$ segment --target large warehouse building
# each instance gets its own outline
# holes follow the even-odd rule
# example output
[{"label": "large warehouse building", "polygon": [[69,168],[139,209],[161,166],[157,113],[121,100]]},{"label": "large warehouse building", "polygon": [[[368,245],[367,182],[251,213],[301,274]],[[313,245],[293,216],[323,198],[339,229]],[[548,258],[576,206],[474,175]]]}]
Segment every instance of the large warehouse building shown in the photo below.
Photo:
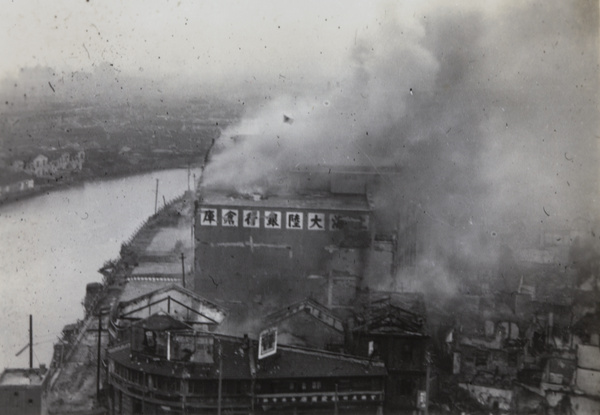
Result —
[{"label": "large warehouse building", "polygon": [[297,171],[265,185],[266,191],[250,194],[200,186],[195,217],[195,270],[194,289],[205,296],[226,302],[253,302],[269,308],[310,297],[334,309],[350,306],[358,288],[365,287],[377,288],[390,281],[397,268],[404,265],[402,257],[408,246],[414,247],[415,241],[402,237],[398,240],[398,228],[382,225],[379,211],[371,196],[383,180],[393,180],[398,173],[392,170],[356,169],[320,167]]}]

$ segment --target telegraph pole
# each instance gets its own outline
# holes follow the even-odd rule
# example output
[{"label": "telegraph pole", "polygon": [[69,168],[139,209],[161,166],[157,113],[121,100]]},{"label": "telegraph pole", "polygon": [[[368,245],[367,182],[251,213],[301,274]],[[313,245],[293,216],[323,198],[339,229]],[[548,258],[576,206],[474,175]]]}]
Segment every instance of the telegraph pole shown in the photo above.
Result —
[{"label": "telegraph pole", "polygon": [[101,320],[102,316],[101,313],[98,313],[98,336],[97,359],[97,388],[96,392],[98,393],[96,395],[98,402],[100,398],[100,377],[101,355],[101,338],[102,324]]},{"label": "telegraph pole", "polygon": [[29,320],[29,368],[32,369],[33,367],[33,331],[32,316],[30,313]]},{"label": "telegraph pole", "polygon": [[335,388],[334,406],[334,415],[338,415],[339,414],[338,407],[338,384],[336,381]]},{"label": "telegraph pole", "polygon": [[425,400],[425,412],[424,410],[425,415],[429,415],[429,405],[430,383],[430,376],[431,358],[431,354],[428,350],[428,352],[426,352],[426,365],[427,363],[426,371],[426,390],[425,395],[426,393]]},{"label": "telegraph pole", "polygon": [[181,254],[182,273],[182,284],[183,288],[186,288],[185,277],[185,270],[184,259],[185,257],[183,251]]},{"label": "telegraph pole", "polygon": [[155,198],[155,215],[157,212],[157,207],[158,195],[159,179],[156,179],[156,183]]},{"label": "telegraph pole", "polygon": [[222,371],[223,367],[222,346],[220,340],[219,342],[218,350],[219,364],[219,368],[218,389],[218,410],[217,415],[221,415],[221,411],[222,389]]}]

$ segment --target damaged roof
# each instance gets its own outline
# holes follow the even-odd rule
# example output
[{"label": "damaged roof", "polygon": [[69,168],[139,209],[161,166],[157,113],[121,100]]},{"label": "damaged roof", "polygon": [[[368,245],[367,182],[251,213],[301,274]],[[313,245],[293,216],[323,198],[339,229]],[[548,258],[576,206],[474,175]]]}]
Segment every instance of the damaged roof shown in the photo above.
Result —
[{"label": "damaged roof", "polygon": [[371,292],[363,303],[356,312],[354,331],[365,331],[371,334],[394,335],[427,336],[428,332],[426,324],[426,313],[424,298],[421,293]]},{"label": "damaged roof", "polygon": [[176,284],[171,284],[151,291],[129,300],[120,302],[118,306],[118,318],[133,318],[138,319],[151,314],[152,310],[156,311],[161,309],[172,315],[177,315],[183,320],[192,323],[210,323],[218,324],[222,322],[226,314],[223,308],[191,291]]},{"label": "damaged roof", "polygon": [[275,312],[264,318],[265,325],[274,325],[298,313],[303,312],[318,320],[334,329],[343,333],[343,321],[334,315],[329,308],[310,298],[306,298],[306,299],[290,305]]}]

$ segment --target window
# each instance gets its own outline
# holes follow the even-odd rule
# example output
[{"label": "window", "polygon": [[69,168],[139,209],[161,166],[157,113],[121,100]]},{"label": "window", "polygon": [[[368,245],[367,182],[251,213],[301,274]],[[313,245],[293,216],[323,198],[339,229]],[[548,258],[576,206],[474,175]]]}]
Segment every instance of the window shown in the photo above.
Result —
[{"label": "window", "polygon": [[320,381],[313,381],[312,384],[312,390],[320,390],[322,385]]}]

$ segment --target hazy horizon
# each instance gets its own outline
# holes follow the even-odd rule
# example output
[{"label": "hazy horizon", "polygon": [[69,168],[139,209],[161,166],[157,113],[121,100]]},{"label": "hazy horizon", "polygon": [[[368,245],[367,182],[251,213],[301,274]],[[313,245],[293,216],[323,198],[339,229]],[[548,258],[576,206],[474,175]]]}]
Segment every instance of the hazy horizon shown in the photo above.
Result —
[{"label": "hazy horizon", "polygon": [[[5,105],[30,100],[74,100],[83,97],[103,104],[160,102],[164,99],[220,94],[243,108],[243,120],[223,132],[220,148],[206,172],[209,182],[225,186],[251,186],[266,175],[300,164],[357,163],[401,166],[404,180],[385,189],[378,200],[382,205],[415,207],[418,219],[430,237],[426,258],[436,269],[455,256],[491,264],[501,260],[503,240],[538,237],[540,228],[568,229],[581,219],[591,227],[599,215],[599,41],[599,3],[589,0],[458,2],[320,2],[105,2],[90,1],[45,3],[27,2],[6,4],[0,50],[10,58],[0,63],[0,76]],[[227,140],[228,135],[249,132],[256,137],[236,145]]]}]

